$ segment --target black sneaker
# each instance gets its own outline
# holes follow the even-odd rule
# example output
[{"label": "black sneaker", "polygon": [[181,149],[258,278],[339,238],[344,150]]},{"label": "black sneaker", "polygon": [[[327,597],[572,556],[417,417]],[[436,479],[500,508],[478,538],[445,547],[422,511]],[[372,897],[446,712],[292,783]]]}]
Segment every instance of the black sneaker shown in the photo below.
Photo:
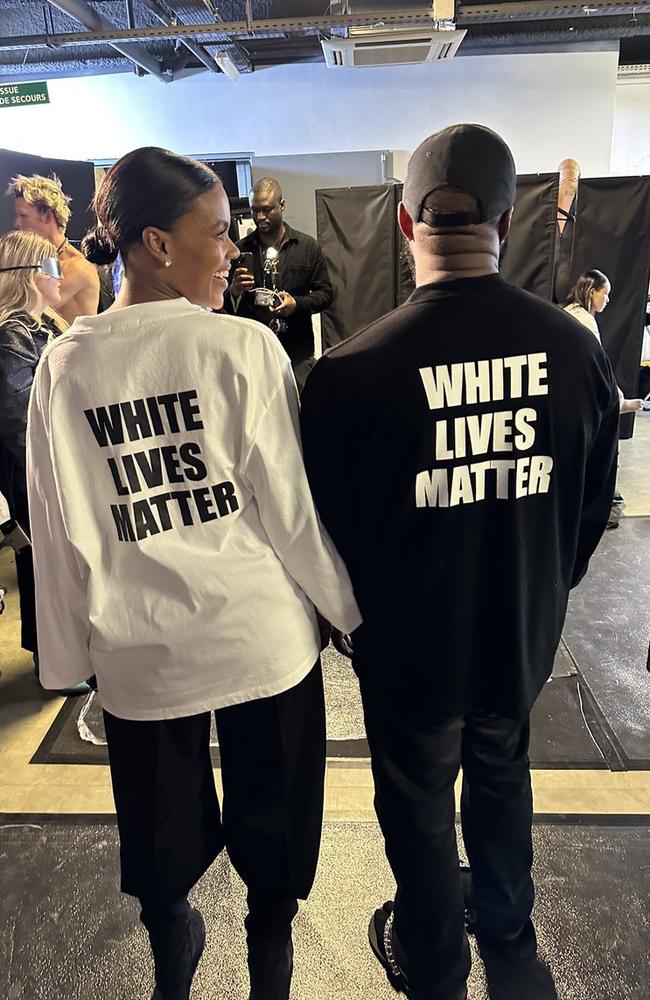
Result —
[{"label": "black sneaker", "polygon": [[190,908],[188,913],[185,939],[181,941],[165,941],[162,935],[155,934],[150,936],[156,969],[156,986],[151,1000],[189,1000],[192,980],[204,949],[206,936],[204,920],[200,912],[197,908]]},{"label": "black sneaker", "polygon": [[[394,901],[387,901],[382,908],[375,911],[369,925],[368,934],[371,948],[375,956],[382,966],[392,987],[398,992],[408,997],[412,996],[410,985],[404,969],[400,966],[396,958],[393,947],[393,935],[392,931],[394,916]],[[449,1000],[468,1000],[468,994],[465,990],[461,998],[457,995]]]},{"label": "black sneaker", "polygon": [[369,942],[374,955],[383,967],[391,986],[398,992],[410,997],[409,983],[403,969],[399,965],[395,957],[392,944],[392,929],[394,917],[394,901],[387,901],[382,908],[375,911],[369,925],[368,932]]}]

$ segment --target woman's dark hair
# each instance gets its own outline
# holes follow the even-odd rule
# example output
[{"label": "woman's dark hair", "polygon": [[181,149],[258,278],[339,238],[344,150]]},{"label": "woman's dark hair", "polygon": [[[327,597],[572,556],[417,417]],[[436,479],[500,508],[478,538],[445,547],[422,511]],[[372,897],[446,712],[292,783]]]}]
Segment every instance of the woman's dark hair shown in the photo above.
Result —
[{"label": "woman's dark hair", "polygon": [[602,271],[596,269],[592,269],[581,274],[574,285],[569,292],[567,298],[565,305],[576,304],[581,306],[589,312],[591,312],[591,295],[593,291],[599,291],[610,281]]},{"label": "woman's dark hair", "polygon": [[113,263],[120,253],[124,259],[128,254],[129,247],[140,240],[143,230],[150,225],[168,231],[189,209],[191,202],[221,182],[219,177],[205,164],[157,147],[143,147],[130,152],[117,161],[107,172],[94,198],[93,207],[99,221],[98,225],[87,233],[82,242],[81,249],[85,257],[92,263],[99,265]]}]

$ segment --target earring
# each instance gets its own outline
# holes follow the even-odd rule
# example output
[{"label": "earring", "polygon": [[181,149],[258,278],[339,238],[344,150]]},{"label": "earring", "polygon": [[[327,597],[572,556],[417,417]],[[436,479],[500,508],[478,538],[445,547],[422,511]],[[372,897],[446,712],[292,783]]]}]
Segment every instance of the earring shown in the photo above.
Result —
[{"label": "earring", "polygon": [[172,261],[169,259],[167,259],[166,261],[165,259],[164,265],[167,269],[168,268],[172,266]]}]

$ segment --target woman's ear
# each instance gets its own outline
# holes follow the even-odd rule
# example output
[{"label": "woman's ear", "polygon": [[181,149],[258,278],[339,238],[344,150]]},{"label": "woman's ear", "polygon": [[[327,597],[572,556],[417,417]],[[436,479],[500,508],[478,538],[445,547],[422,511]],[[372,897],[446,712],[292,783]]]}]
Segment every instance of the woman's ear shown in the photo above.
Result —
[{"label": "woman's ear", "polygon": [[142,233],[142,242],[145,248],[156,260],[162,266],[170,255],[169,237],[168,233],[156,227],[151,226],[145,228]]}]

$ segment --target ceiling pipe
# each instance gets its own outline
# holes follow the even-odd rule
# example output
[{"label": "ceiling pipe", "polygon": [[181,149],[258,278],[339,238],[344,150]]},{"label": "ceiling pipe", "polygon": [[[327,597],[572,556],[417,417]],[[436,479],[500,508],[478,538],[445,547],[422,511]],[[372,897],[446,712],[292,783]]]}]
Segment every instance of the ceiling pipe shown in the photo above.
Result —
[{"label": "ceiling pipe", "polygon": [[[91,32],[115,30],[115,25],[101,15],[84,0],[48,0],[51,6],[56,8],[83,24]],[[158,79],[162,82],[170,82],[171,77],[164,74],[159,61],[145,48],[137,41],[115,41],[110,43],[114,49],[137,66]]]},{"label": "ceiling pipe", "polygon": [[[93,27],[85,32],[5,37],[0,40],[0,50],[18,50],[37,47],[63,47],[79,45],[131,44],[131,40],[169,40],[202,37],[204,45],[221,43],[225,33],[234,41],[240,36],[251,41],[249,27],[246,21],[199,24],[162,25],[158,27],[141,27],[137,29],[118,29],[113,25],[106,26],[103,18],[90,8],[95,19],[102,22],[102,28]],[[515,24],[519,21],[572,17],[584,24],[588,20],[596,27],[598,22],[613,17],[632,15],[628,30],[621,26],[619,35],[626,36],[639,32],[640,16],[650,12],[650,0],[614,3],[591,0],[590,17],[586,18],[583,3],[573,1],[560,5],[537,0],[535,2],[501,3],[490,6],[472,5],[459,7],[458,25],[484,25],[486,30],[493,26]],[[297,32],[376,23],[380,14],[354,15],[297,18],[293,17],[253,21],[253,33],[278,32]],[[421,10],[381,14],[385,26],[410,23],[433,23],[430,12],[426,13]],[[68,7],[89,6],[82,0],[48,0],[66,12]],[[470,47],[475,31],[465,39],[462,49]],[[148,59],[154,58],[144,50]],[[566,42],[571,35],[562,37]]]},{"label": "ceiling pipe", "polygon": [[[190,38],[181,38],[178,39],[193,56],[197,59],[212,73],[219,73],[220,71],[218,66],[208,53],[204,52],[197,42]],[[157,2],[157,0],[139,0],[139,2],[157,18],[162,23],[166,25],[170,25],[170,20],[163,9]]]}]

